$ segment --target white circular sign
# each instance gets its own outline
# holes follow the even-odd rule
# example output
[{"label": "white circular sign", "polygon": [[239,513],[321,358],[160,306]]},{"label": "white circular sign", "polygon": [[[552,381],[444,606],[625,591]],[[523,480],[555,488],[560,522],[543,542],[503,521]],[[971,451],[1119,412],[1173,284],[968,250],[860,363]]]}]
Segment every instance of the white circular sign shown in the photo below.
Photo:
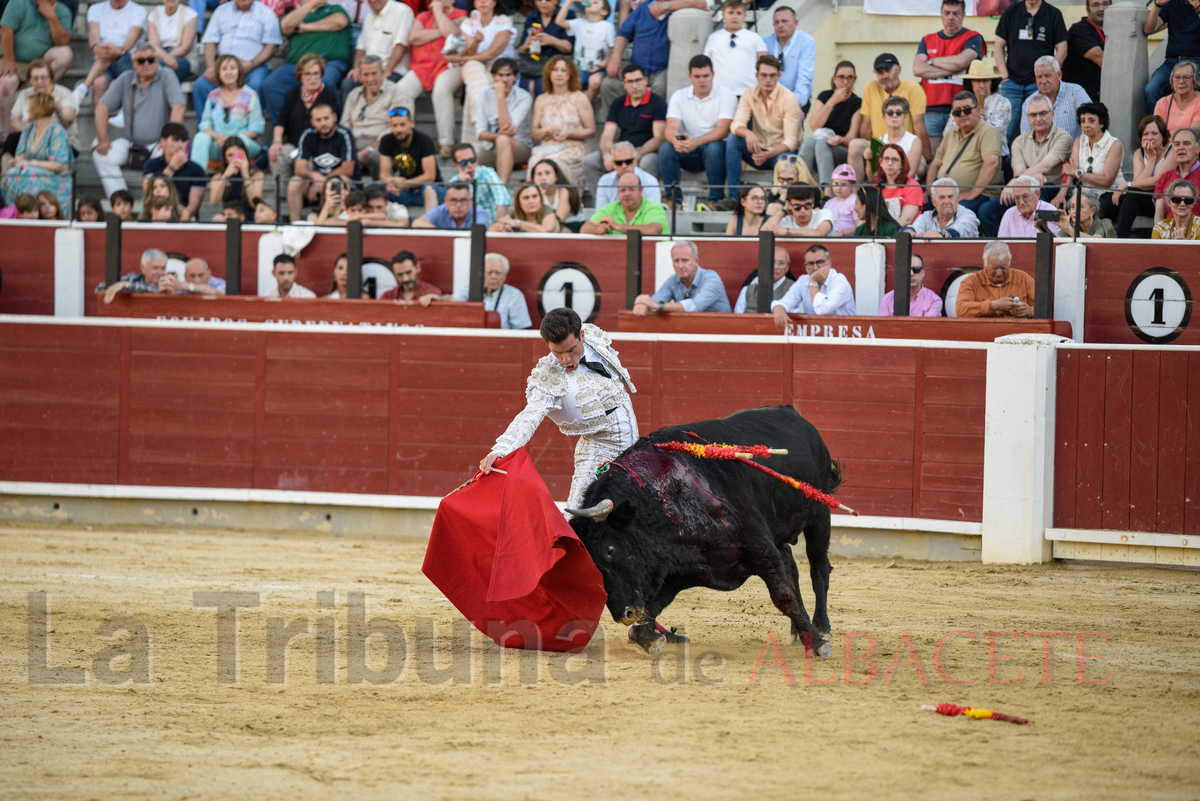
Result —
[{"label": "white circular sign", "polygon": [[1185,280],[1176,272],[1164,267],[1156,267],[1141,273],[1130,285],[1126,299],[1126,318],[1132,332],[1143,341],[1156,344],[1172,341],[1183,333],[1190,321],[1192,296]]},{"label": "white circular sign", "polygon": [[544,317],[547,312],[555,308],[568,307],[574,310],[585,323],[594,321],[600,310],[600,288],[595,278],[584,265],[572,262],[562,262],[551,268],[543,277],[537,292],[539,313]]},{"label": "white circular sign", "polygon": [[953,271],[943,286],[941,294],[943,302],[943,315],[952,318],[956,317],[955,308],[957,295],[962,282],[971,274],[978,271],[978,268],[964,268]]}]

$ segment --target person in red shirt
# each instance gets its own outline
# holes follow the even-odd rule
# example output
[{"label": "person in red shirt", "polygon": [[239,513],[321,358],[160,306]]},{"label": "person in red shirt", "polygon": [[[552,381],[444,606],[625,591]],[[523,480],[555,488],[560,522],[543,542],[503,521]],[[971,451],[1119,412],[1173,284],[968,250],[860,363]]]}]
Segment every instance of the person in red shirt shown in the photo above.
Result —
[{"label": "person in red shirt", "polygon": [[[1175,168],[1161,173],[1155,187],[1156,200],[1154,221],[1156,225],[1170,215],[1165,196],[1167,189],[1173,181],[1181,179],[1189,181],[1200,191],[1200,163],[1197,159],[1200,148],[1196,130],[1189,128],[1183,128],[1175,132],[1172,140],[1176,163]],[[1200,201],[1193,207],[1193,213],[1200,214]]]},{"label": "person in red shirt", "polygon": [[398,282],[398,286],[384,293],[380,298],[384,300],[415,300],[426,306],[441,296],[441,290],[436,286],[419,279],[420,265],[415,255],[410,251],[405,250],[398,253],[392,258],[391,268]]},{"label": "person in red shirt", "polygon": [[409,71],[396,85],[402,97],[400,105],[410,109],[415,108],[416,99],[427,91],[432,93],[441,156],[449,158],[455,140],[455,94],[463,85],[461,65],[449,65],[442,51],[448,37],[461,37],[458,20],[466,16],[466,12],[453,6],[453,0],[432,0],[429,10],[417,15],[409,34],[410,60]]}]

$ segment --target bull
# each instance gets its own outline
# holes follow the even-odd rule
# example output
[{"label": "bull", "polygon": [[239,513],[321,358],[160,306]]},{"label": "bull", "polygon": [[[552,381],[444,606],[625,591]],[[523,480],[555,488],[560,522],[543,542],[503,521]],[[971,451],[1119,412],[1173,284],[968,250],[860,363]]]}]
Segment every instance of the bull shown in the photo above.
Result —
[{"label": "bull", "polygon": [[[656,624],[656,619],[681,591],[696,587],[733,592],[752,575],[763,579],[773,603],[791,622],[792,639],[828,658],[831,654],[827,598],[831,567],[828,557],[831,532],[830,509],[774,477],[733,461],[707,459],[657,448],[654,444],[672,441],[768,446],[787,449],[787,455],[770,457],[764,463],[776,471],[833,494],[842,476],[815,427],[788,405],[738,411],[728,417],[661,429],[641,439],[603,468],[584,496],[585,509],[569,509],[573,528],[603,576],[609,610],[614,620],[632,627],[629,638],[657,657],[669,637]],[[800,594],[798,567],[791,550],[803,532],[815,605],[810,620]]]}]

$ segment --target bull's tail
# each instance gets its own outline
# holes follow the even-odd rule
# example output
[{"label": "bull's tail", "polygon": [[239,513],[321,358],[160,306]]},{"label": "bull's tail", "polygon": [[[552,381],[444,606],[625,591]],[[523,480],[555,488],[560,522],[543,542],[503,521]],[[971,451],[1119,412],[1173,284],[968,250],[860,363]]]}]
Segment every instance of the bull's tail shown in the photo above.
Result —
[{"label": "bull's tail", "polygon": [[830,457],[829,468],[829,484],[826,492],[833,494],[839,489],[844,477],[844,468],[840,462]]}]

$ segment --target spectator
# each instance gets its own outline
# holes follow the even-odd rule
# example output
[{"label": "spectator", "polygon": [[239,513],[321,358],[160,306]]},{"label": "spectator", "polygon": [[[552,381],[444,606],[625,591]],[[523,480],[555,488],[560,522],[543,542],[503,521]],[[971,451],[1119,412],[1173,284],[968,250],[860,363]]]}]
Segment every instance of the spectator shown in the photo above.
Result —
[{"label": "spectator", "polygon": [[[597,152],[589,153],[583,160],[587,186],[596,186],[603,175],[615,170],[613,144],[619,139],[636,147],[635,158],[640,169],[652,176],[658,176],[658,151],[664,140],[668,107],[664,98],[649,91],[645,74],[640,67],[630,64],[622,69],[622,81],[627,91],[624,96],[614,99],[610,107]],[[598,197],[596,205],[603,205]]]},{"label": "spectator", "polygon": [[168,207],[175,210],[174,220],[179,221],[181,217],[179,197],[172,181],[164,175],[154,175],[145,182],[144,187],[143,209],[139,219],[145,220],[150,219],[150,201],[156,198],[166,199]]},{"label": "spectator", "polygon": [[883,198],[892,217],[902,226],[910,225],[923,208],[924,202],[924,194],[919,183],[911,177],[905,152],[898,144],[886,144],[879,155],[879,182]]},{"label": "spectator", "polygon": [[636,165],[638,149],[631,143],[622,141],[613,146],[611,150],[613,163],[615,167],[614,171],[604,174],[596,183],[596,207],[604,206],[617,200],[617,179],[622,175],[631,173],[636,174],[642,185],[644,199],[655,202],[661,202],[661,195],[658,180]]},{"label": "spectator", "polygon": [[[610,20],[611,8],[608,0],[591,0],[586,5],[584,18],[566,19],[572,4],[564,1],[556,17],[556,23],[567,30],[574,43],[574,60],[581,72],[581,81],[586,87],[588,100],[594,103],[605,78],[607,61],[614,48],[616,31]],[[539,75],[538,88],[540,93],[541,83]]]},{"label": "spectator", "polygon": [[[71,64],[73,56],[70,46],[70,13],[66,6],[51,0],[8,0],[0,17],[0,48],[3,58],[3,67],[0,71],[0,128],[7,122],[13,111],[13,103],[22,80],[30,78],[29,71],[34,61],[50,67],[56,77],[61,76]],[[46,91],[54,85],[52,79]]]},{"label": "spectator", "polygon": [[[276,223],[277,219],[277,213],[274,207],[260,197],[255,199],[253,213],[253,220],[255,224],[268,225],[272,225]],[[407,221],[404,226],[407,227]]]},{"label": "spectator", "polygon": [[925,122],[931,150],[936,152],[949,119],[954,97],[963,90],[966,72],[972,62],[986,55],[986,45],[982,35],[975,31],[963,27],[965,12],[965,0],[943,0],[940,7],[943,30],[923,36],[913,63],[913,73],[920,78],[925,94]]},{"label": "spectator", "polygon": [[793,9],[787,6],[778,6],[773,13],[773,33],[763,38],[767,53],[775,57],[782,65],[780,83],[794,94],[804,113],[808,113],[812,95],[817,55],[816,43],[812,36],[798,28],[798,20]]},{"label": "spectator", "polygon": [[240,137],[232,136],[226,138],[221,151],[220,167],[210,182],[210,205],[218,206],[227,201],[244,201],[262,196],[265,178],[264,174],[254,167],[244,142]]},{"label": "spectator", "polygon": [[495,169],[502,182],[508,184],[515,165],[529,162],[532,145],[530,128],[533,99],[529,92],[517,86],[517,63],[511,59],[501,58],[492,63],[491,70],[494,82],[480,94],[475,116],[476,136],[479,142],[477,151],[481,164]]},{"label": "spectator", "polygon": [[759,56],[756,74],[758,85],[743,95],[739,101],[729,137],[726,142],[726,179],[730,187],[730,200],[724,204],[732,209],[737,196],[736,186],[740,185],[743,161],[759,169],[772,169],[781,155],[796,150],[803,120],[803,114],[795,95],[779,84],[780,62],[771,55]]},{"label": "spectator", "polygon": [[[1022,2],[1014,2],[1002,13],[995,32],[995,57],[1002,81],[999,92],[1008,99],[1013,109],[1022,108],[1025,100],[1040,90],[1036,82],[1035,63],[1042,57],[1053,56],[1060,65],[1067,55],[1068,32],[1062,14],[1057,8],[1042,0],[1026,0]],[[1022,120],[1014,118],[1005,138],[1010,142],[1016,138]]]},{"label": "spectator", "polygon": [[[607,75],[599,91],[599,109],[609,109],[614,101],[625,89],[622,66],[625,61],[640,67],[652,93],[665,98],[667,89],[666,72],[670,56],[669,19],[674,11],[690,8],[708,11],[708,0],[653,0],[639,4],[621,23],[605,68]],[[631,44],[629,57],[625,59],[625,50]],[[616,80],[620,74],[622,81]]]},{"label": "spectator", "polygon": [[[1176,131],[1171,142],[1175,157],[1174,167],[1161,173],[1155,186],[1156,203],[1154,221],[1156,225],[1164,220],[1171,211],[1168,207],[1166,195],[1168,188],[1177,180],[1182,179],[1187,180],[1200,190],[1200,161],[1197,160],[1200,153],[1200,133],[1190,127]],[[1200,213],[1200,207],[1192,211]]]},{"label": "spectator", "polygon": [[[1060,228],[1060,236],[1087,238],[1117,238],[1116,230],[1111,221],[1102,217],[1097,213],[1100,206],[1100,196],[1096,190],[1087,187],[1077,196],[1074,192],[1070,196],[1066,213],[1060,216],[1057,223]],[[1076,232],[1075,222],[1077,214],[1079,219],[1078,232]]]},{"label": "spectator", "polygon": [[[1032,177],[1035,185],[1042,186],[1042,198],[1062,203],[1066,195],[1061,190],[1062,166],[1070,156],[1071,140],[1068,133],[1053,123],[1050,101],[1042,95],[1034,95],[1029,99],[1027,113],[1034,127],[1012,142],[1013,173],[1018,177]],[[986,237],[996,236],[1006,206],[1011,206],[1014,201],[1011,182],[998,198],[987,201],[978,211],[982,235]]]},{"label": "spectator", "polygon": [[[520,80],[521,88],[530,93],[530,103],[534,95],[541,93],[542,60],[556,53],[571,55],[575,46],[574,39],[566,27],[570,24],[565,18],[570,9],[570,3],[563,3],[562,22],[557,20],[558,0],[536,0],[535,9],[526,16],[514,64],[514,76],[517,71],[528,72]],[[493,76],[497,61],[491,64]],[[516,66],[518,60],[521,66],[519,71]]]},{"label": "spectator", "polygon": [[[789,274],[790,256],[787,250],[781,247],[775,247],[773,257],[773,272],[772,301],[782,300],[795,282],[794,278]],[[758,278],[756,270],[747,284],[742,287],[733,309],[735,313],[760,313],[758,307]]]},{"label": "spectator", "polygon": [[198,213],[203,200],[207,178],[207,162],[203,167],[187,157],[188,130],[182,124],[171,122],[163,126],[160,134],[159,145],[160,155],[147,160],[143,168],[143,193],[150,194],[151,177],[163,176],[171,181],[182,208],[181,219],[186,220],[194,219]]},{"label": "spectator", "polygon": [[296,64],[296,74],[302,85],[289,91],[284,101],[280,116],[275,118],[272,143],[268,153],[272,174],[280,177],[282,183],[289,182],[293,174],[293,166],[300,137],[310,126],[311,110],[317,104],[327,105],[341,115],[341,102],[337,90],[323,84],[324,60],[320,55],[308,54],[299,59]]},{"label": "spectator", "polygon": [[1112,0],[1087,0],[1086,15],[1069,28],[1067,55],[1062,64],[1064,79],[1082,87],[1093,101],[1100,102],[1101,76],[1106,38],[1103,28],[1105,12]]},{"label": "spectator", "polygon": [[199,166],[206,169],[222,150],[230,137],[240,138],[247,156],[252,160],[262,151],[262,145],[259,139],[265,132],[265,123],[257,92],[246,85],[246,77],[240,60],[234,55],[218,56],[216,69],[219,86],[210,92],[202,109],[197,133],[193,140],[191,159]]},{"label": "spectator", "polygon": [[1159,100],[1151,112],[1164,120],[1171,136],[1180,129],[1196,127],[1200,119],[1200,79],[1196,62],[1183,60],[1177,63],[1172,69],[1170,75],[1171,92]]},{"label": "spectator", "polygon": [[894,237],[901,227],[889,211],[889,206],[878,187],[869,185],[860,186],[855,195],[855,214],[860,222],[851,235],[857,237]]},{"label": "spectator", "polygon": [[670,253],[674,272],[653,295],[640,294],[635,300],[632,311],[640,317],[652,312],[721,312],[728,313],[732,311],[724,285],[719,275],[715,271],[702,268],[698,262],[698,248],[694,242],[680,238],[673,243]]},{"label": "spectator", "polygon": [[860,220],[856,211],[855,186],[859,181],[850,165],[844,164],[834,170],[832,190],[833,197],[827,200],[823,208],[834,217],[833,235],[852,235]]},{"label": "spectator", "polygon": [[293,257],[287,254],[280,254],[274,257],[272,275],[278,284],[275,290],[266,292],[267,297],[305,298],[316,298],[315,293],[300,284],[296,281],[297,271],[295,262]]},{"label": "spectator", "polygon": [[109,287],[103,282],[96,287],[96,293],[104,292],[104,304],[110,304],[115,296],[120,293],[155,293],[164,291],[164,279],[168,257],[162,250],[152,248],[143,252],[140,261],[140,271],[127,274]]},{"label": "spectator", "polygon": [[[112,83],[96,105],[95,120],[97,141],[93,161],[107,194],[127,187],[121,171],[128,159],[132,144],[154,149],[158,142],[162,128],[169,122],[182,122],[186,108],[186,102],[174,72],[159,69],[151,47],[144,43],[136,45],[134,53],[135,70],[122,75]],[[110,142],[108,138],[108,115],[113,107],[125,113],[127,138],[123,137]],[[135,93],[137,98],[137,114],[132,112]]]},{"label": "spectator", "polygon": [[725,234],[731,236],[757,236],[762,226],[766,221],[767,194],[761,186],[751,184],[741,187],[736,206],[733,214],[727,223]]},{"label": "spectator", "polygon": [[383,136],[389,132],[390,110],[402,106],[403,96],[395,84],[385,80],[382,63],[378,56],[372,55],[363,58],[358,69],[363,84],[349,92],[341,118],[347,121],[358,147],[357,157],[361,170],[375,177],[379,172],[380,153],[378,149]]},{"label": "spectator", "polygon": [[213,216],[212,222],[217,223],[226,222],[236,220],[245,222],[249,214],[249,209],[245,201],[240,199],[236,200],[227,200],[222,203],[222,211]]},{"label": "spectator", "polygon": [[6,171],[8,158],[14,155],[22,133],[30,121],[29,114],[29,101],[36,94],[51,94],[54,102],[54,118],[66,131],[69,144],[75,157],[79,153],[78,129],[76,123],[77,111],[73,93],[61,85],[54,83],[49,66],[42,59],[36,59],[30,62],[26,70],[30,85],[18,93],[12,106],[9,118],[10,132],[4,144],[5,163],[4,167]]},{"label": "spectator", "polygon": [[1011,268],[1012,256],[1007,244],[999,240],[986,243],[983,252],[983,266],[981,270],[971,273],[960,283],[955,306],[955,316],[961,318],[986,317],[1033,317],[1035,285],[1033,278],[1026,272]]},{"label": "spectator", "polygon": [[798,184],[810,184],[815,186],[817,182],[807,168],[802,159],[797,154],[785,154],[777,160],[773,173],[773,186],[778,189],[767,192],[767,207],[765,213],[768,218],[786,207],[786,188]]},{"label": "spectator", "polygon": [[[900,63],[893,54],[885,53],[877,57],[874,64],[875,79],[865,86],[862,101],[863,118],[858,137],[850,142],[847,163],[854,167],[857,175],[867,175],[865,154],[870,153],[870,141],[872,137],[882,138],[887,128],[884,113],[886,100],[895,95],[908,101],[908,113],[904,120],[903,129],[920,139],[920,153],[928,160],[932,160],[933,153],[930,148],[924,122],[925,94],[920,84],[900,79]],[[916,175],[916,166],[911,175]]]},{"label": "spectator", "polygon": [[979,221],[971,209],[961,202],[960,189],[952,177],[940,177],[931,184],[930,193],[934,209],[921,213],[908,229],[916,236],[924,238],[976,238],[979,234]]},{"label": "spectator", "polygon": [[1149,115],[1141,120],[1138,127],[1138,136],[1141,146],[1133,155],[1133,177],[1127,186],[1125,192],[1114,192],[1110,202],[1118,208],[1116,228],[1118,238],[1130,238],[1135,220],[1139,216],[1153,217],[1155,213],[1155,199],[1152,193],[1161,174],[1173,168],[1171,139],[1165,121],[1156,115]]},{"label": "spectator", "polygon": [[712,211],[724,196],[726,140],[737,108],[737,97],[724,86],[714,85],[713,63],[706,55],[697,55],[689,63],[690,87],[676,91],[671,97],[666,114],[665,140],[659,149],[659,168],[671,203],[682,202],[682,192],[677,187],[683,169],[705,172],[709,191],[704,207]]},{"label": "spectator", "polygon": [[[268,63],[282,42],[279,22],[274,13],[258,0],[228,0],[216,7],[202,38],[207,66],[205,72],[194,81],[193,92],[194,108],[202,110],[211,91],[217,87],[217,61],[219,56],[232,55],[238,58],[245,74],[245,84],[259,93],[270,72]],[[269,107],[265,94],[260,97],[260,104],[270,110],[272,119],[277,123],[281,120],[280,107]],[[199,9],[200,30],[204,30],[203,9]]]},{"label": "spectator", "polygon": [[[905,153],[907,166],[906,172],[907,178],[915,178],[922,158],[923,144],[916,135],[905,130],[905,124],[909,115],[909,108],[906,100],[898,96],[891,96],[884,100],[883,116],[886,128],[878,137],[882,145],[896,145]],[[867,163],[867,180],[876,181],[880,176]]]},{"label": "spectator", "polygon": [[450,182],[446,190],[444,202],[415,220],[412,225],[413,228],[434,228],[454,230],[469,230],[473,224],[488,226],[489,220],[486,210],[473,202],[470,185],[460,181]]},{"label": "spectator", "polygon": [[[969,81],[971,91],[975,96],[977,105],[982,109],[983,119],[995,128],[1000,135],[1002,159],[1007,160],[1010,154],[1007,134],[1011,123],[1012,107],[1008,99],[999,94],[1000,78],[994,59],[986,58],[973,62],[966,77]],[[943,132],[943,136],[947,136],[952,129],[958,126],[952,114]]]},{"label": "spectator", "polygon": [[1194,184],[1185,179],[1177,179],[1168,185],[1166,195],[1160,200],[1168,206],[1170,214],[1154,226],[1151,239],[1200,240],[1200,219],[1195,214],[1194,207],[1197,201],[1197,190]]},{"label": "spectator", "polygon": [[710,34],[703,49],[703,54],[711,60],[714,73],[722,84],[738,97],[755,87],[756,83],[755,75],[758,56],[767,54],[767,45],[757,33],[745,29],[746,8],[743,0],[726,0],[721,11],[724,27]]},{"label": "spectator", "polygon": [[461,30],[467,41],[461,54],[445,56],[450,64],[462,64],[462,79],[466,88],[463,113],[462,141],[473,141],[475,134],[474,115],[480,94],[489,85],[488,70],[495,60],[502,57],[515,60],[517,55],[514,40],[516,33],[511,17],[496,13],[496,0],[467,0],[468,6],[474,9],[469,17],[460,23]]},{"label": "spectator", "polygon": [[413,110],[417,98],[426,92],[431,92],[436,119],[438,141],[444,156],[449,157],[451,147],[456,140],[454,129],[456,111],[455,94],[463,86],[462,69],[458,64],[451,66],[442,52],[448,36],[460,36],[457,20],[466,16],[465,12],[453,6],[453,0],[431,0],[428,10],[417,14],[409,36],[410,56],[409,70],[397,85],[404,97],[403,106]]},{"label": "spectator", "polygon": [[547,205],[540,189],[532,183],[522,183],[514,195],[512,214],[499,217],[489,230],[496,232],[560,233],[563,227],[554,209]]},{"label": "spectator", "polygon": [[79,200],[75,216],[76,222],[99,222],[103,221],[105,214],[102,201],[99,197],[91,196],[86,196]]},{"label": "spectator", "polygon": [[[1007,190],[1011,192],[1015,202],[1004,214],[999,226],[998,234],[999,238],[1035,238],[1039,230],[1036,212],[1041,211],[1058,213],[1056,207],[1040,199],[1038,181],[1033,176],[1023,175],[1012,179]],[[1052,233],[1057,234],[1059,230],[1056,224],[1050,222],[1047,226]]]},{"label": "spectator", "polygon": [[348,272],[348,260],[347,255],[343,253],[336,258],[334,267],[330,293],[323,297],[327,299],[344,299],[349,297],[347,284]]},{"label": "spectator", "polygon": [[815,244],[807,249],[804,255],[807,278],[796,281],[782,299],[772,303],[771,309],[777,329],[781,331],[787,329],[790,314],[853,316],[857,314],[852,287],[847,279],[833,268],[829,251],[823,245]]},{"label": "spectator", "polygon": [[191,73],[191,65],[188,59],[197,40],[198,15],[194,10],[181,4],[180,0],[163,0],[163,4],[154,8],[148,15],[147,38],[160,61],[160,65],[172,70],[181,82],[187,79]]},{"label": "spectator", "polygon": [[436,286],[420,279],[420,266],[417,257],[410,251],[404,250],[392,257],[391,267],[399,285],[380,296],[380,300],[399,300],[418,301],[427,306],[429,302],[442,296],[441,290]]},{"label": "spectator", "polygon": [[123,221],[131,221],[134,219],[133,214],[133,197],[126,189],[114,191],[110,196],[109,201],[113,214]]},{"label": "spectator", "polygon": [[810,172],[817,175],[821,186],[830,186],[834,167],[846,162],[848,155],[848,143],[859,137],[862,121],[861,98],[852,92],[856,79],[856,71],[852,62],[842,60],[836,67],[831,83],[832,88],[819,94],[814,102],[808,121],[814,133],[802,142],[799,153]]},{"label": "spectator", "polygon": [[[1073,139],[1078,137],[1080,133],[1077,112],[1079,106],[1092,101],[1079,85],[1061,81],[1062,73],[1057,60],[1049,56],[1039,58],[1035,64],[1035,79],[1041,95],[1049,100],[1053,109],[1054,124],[1067,131]],[[1030,98],[1026,98],[1022,110],[1021,132],[1025,133],[1031,129],[1029,118],[1027,114]]]},{"label": "spectator", "polygon": [[1105,193],[1099,197],[1105,218],[1116,218],[1117,208],[1110,201],[1111,193],[1124,188],[1126,182],[1122,171],[1123,157],[1123,145],[1108,131],[1109,115],[1106,106],[1101,103],[1088,103],[1080,106],[1077,113],[1081,134],[1074,142],[1069,160],[1063,166],[1063,187],[1070,194],[1070,186],[1076,182],[1082,183],[1085,188],[1093,188]]},{"label": "spectator", "polygon": [[326,201],[321,211],[313,220],[316,225],[344,227],[355,220],[370,226],[389,226],[390,222],[387,218],[386,208],[373,210],[369,206],[365,192],[356,190],[350,191],[336,181],[326,183]]},{"label": "spectator", "polygon": [[415,129],[413,115],[408,108],[400,107],[389,111],[389,133],[380,139],[380,179],[386,186],[389,201],[403,205],[423,205],[427,211],[433,209],[445,196],[437,160],[437,147],[428,135]]},{"label": "spectator", "polygon": [[366,187],[364,194],[366,198],[368,212],[372,220],[371,225],[375,227],[387,227],[408,228],[410,224],[407,208],[403,204],[389,202],[387,198],[387,192],[384,186],[379,184],[375,184]]},{"label": "spectator", "polygon": [[168,292],[172,291],[178,294],[192,294],[212,297],[226,295],[226,283],[224,279],[213,276],[208,264],[203,258],[193,258],[186,261],[184,268],[185,272],[182,281],[169,272],[164,278],[164,286]]},{"label": "spectator", "polygon": [[478,164],[478,159],[473,145],[465,142],[455,146],[453,157],[458,169],[455,181],[474,185],[473,193],[476,205],[484,209],[488,217],[488,224],[506,215],[512,200],[505,185],[494,169]]},{"label": "spectator", "polygon": [[546,64],[543,74],[543,84],[547,91],[534,99],[530,135],[540,143],[532,148],[530,159],[535,162],[548,158],[557,162],[571,183],[579,184],[583,176],[585,155],[588,149],[586,142],[595,134],[595,122],[591,104],[581,89],[578,71],[573,61],[563,55],[554,55]]},{"label": "spectator", "polygon": [[388,82],[395,84],[403,77],[407,63],[405,57],[408,53],[411,32],[415,19],[414,10],[405,3],[394,0],[367,0],[369,10],[363,20],[353,57],[353,64],[340,86],[341,95],[348,98],[351,91],[362,84],[360,68],[365,57],[374,56],[380,60],[382,74]]},{"label": "spectator", "polygon": [[[532,325],[524,295],[519,289],[505,285],[510,268],[508,259],[499,253],[487,253],[485,257],[484,284],[483,302],[485,310],[499,312],[501,319],[501,329],[527,329]],[[468,300],[468,288],[462,287],[452,296],[442,296],[442,300],[451,299],[462,302]]]},{"label": "spectator", "polygon": [[[99,98],[106,94],[110,82],[131,69],[133,50],[147,27],[147,13],[143,6],[129,0],[107,0],[89,6],[87,16],[89,46],[94,56],[94,60],[84,81],[75,87],[74,94],[77,108],[81,105],[91,89],[95,89],[95,97]],[[60,25],[63,19],[59,14]]]},{"label": "spectator", "polygon": [[34,195],[22,194],[16,197],[13,205],[0,211],[0,218],[7,219],[40,219],[40,211],[37,199]]},{"label": "spectator", "polygon": [[287,196],[289,207],[290,219],[294,222],[300,220],[305,200],[314,202],[322,198],[322,182],[337,175],[347,180],[360,178],[359,166],[353,134],[338,123],[337,113],[329,105],[317,103],[313,106],[311,112],[311,127],[300,136],[298,157],[294,164],[294,176],[288,184]]},{"label": "spectator", "polygon": [[581,234],[623,234],[632,229],[637,229],[644,235],[669,234],[669,225],[663,206],[659,203],[644,198],[642,186],[636,174],[628,173],[617,178],[618,200],[597,208],[591,219],[582,225]]},{"label": "spectator", "polygon": [[314,53],[325,58],[324,85],[337,88],[348,70],[352,56],[351,21],[346,9],[328,0],[306,0],[284,16],[279,22],[282,33],[290,38],[287,63],[275,69],[261,84],[263,103],[273,119],[279,119],[286,95],[302,83],[295,77],[295,66],[303,55]]},{"label": "spectator", "polygon": [[821,195],[820,189],[810,184],[802,183],[787,187],[785,208],[780,208],[773,213],[761,229],[772,231],[778,236],[823,237],[831,233],[834,220],[832,213],[816,207]]},{"label": "spectator", "polygon": [[[954,97],[951,117],[956,121],[955,127],[947,131],[928,170],[928,176],[931,188],[940,178],[951,178],[958,196],[958,185],[969,187],[955,202],[970,210],[972,217],[986,202],[1000,195],[1001,164],[1004,134],[985,119],[974,93],[963,91]],[[1004,98],[994,95],[996,99],[1008,103]]]},{"label": "spectator", "polygon": [[64,218],[61,205],[57,196],[54,192],[47,190],[41,190],[36,196],[38,201],[39,211],[39,219],[48,220],[63,220]]},{"label": "spectator", "polygon": [[533,183],[540,188],[546,205],[554,211],[562,222],[582,223],[581,205],[578,188],[568,182],[567,177],[558,163],[550,159],[545,159],[535,164],[532,171]]},{"label": "spectator", "polygon": [[[942,317],[943,301],[935,292],[923,286],[924,270],[923,258],[918,253],[912,253],[910,266],[909,317]],[[894,315],[895,290],[886,293],[880,303],[877,315],[882,317]]]},{"label": "spectator", "polygon": [[[1164,3],[1154,0],[1149,6],[1149,12],[1143,24],[1143,31],[1148,37],[1168,26],[1164,61],[1156,70],[1145,87],[1145,108],[1147,114],[1158,113],[1155,109],[1157,101],[1171,92],[1174,86],[1174,66],[1184,61],[1195,63],[1200,54],[1200,20],[1197,16],[1200,0],[1168,0]],[[1173,136],[1176,129],[1171,127],[1171,119],[1164,115],[1158,114],[1166,120]]]}]

